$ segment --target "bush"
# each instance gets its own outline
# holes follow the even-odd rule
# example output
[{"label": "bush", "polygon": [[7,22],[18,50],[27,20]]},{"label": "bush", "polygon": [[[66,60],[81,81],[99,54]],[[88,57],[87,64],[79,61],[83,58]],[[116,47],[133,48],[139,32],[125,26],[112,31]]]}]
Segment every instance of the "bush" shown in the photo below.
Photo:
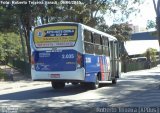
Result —
[{"label": "bush", "polygon": [[145,53],[144,55],[145,55],[148,60],[149,58],[151,62],[156,62],[156,56],[157,50],[152,48],[148,48]]},{"label": "bush", "polygon": [[0,80],[7,80],[7,76],[5,72],[4,71],[0,69]]}]

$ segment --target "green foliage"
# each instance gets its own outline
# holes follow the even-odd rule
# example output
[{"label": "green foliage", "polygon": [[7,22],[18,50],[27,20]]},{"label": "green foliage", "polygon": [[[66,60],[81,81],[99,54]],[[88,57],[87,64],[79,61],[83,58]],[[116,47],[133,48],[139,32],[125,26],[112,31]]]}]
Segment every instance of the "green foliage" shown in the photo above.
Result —
[{"label": "green foliage", "polygon": [[17,34],[13,33],[7,33],[5,34],[0,34],[0,60],[2,61],[6,60],[10,57],[14,57],[19,58],[23,55],[20,54],[22,54],[21,49],[20,38]]},{"label": "green foliage", "polygon": [[108,11],[112,12],[107,15],[110,16],[110,14],[113,18],[114,22],[119,23],[121,23],[125,21],[129,18],[130,14],[135,15],[136,17],[136,15],[140,10],[138,6],[139,6],[139,5],[144,3],[144,0],[110,0],[110,10]]},{"label": "green foliage", "polygon": [[[84,4],[57,4],[53,5],[49,4],[48,5],[44,4],[32,5],[34,4],[19,5],[13,4],[7,5],[1,5],[0,8],[0,32],[6,33],[23,31],[23,35],[25,39],[26,44],[21,44],[27,46],[27,52],[30,60],[30,58],[29,35],[31,27],[31,26],[35,26],[37,25],[38,17],[40,18],[43,24],[48,23],[62,21],[79,22],[88,25],[92,27],[95,27],[99,25],[104,22],[104,15],[107,13],[112,16],[116,14],[117,10],[116,9],[120,12],[123,17],[127,18],[132,12],[136,11],[133,4],[142,3],[140,2],[144,0],[91,0],[87,1],[83,0],[79,0]],[[0,59],[4,59],[7,56],[11,55],[15,56],[18,55],[15,51],[21,50],[19,49],[13,49],[13,47],[8,47],[6,44],[6,47],[0,47],[0,50],[2,54]],[[113,27],[112,32],[111,30],[108,32],[114,35],[120,40],[125,40],[128,36],[127,32],[123,30],[119,30],[117,26]],[[105,26],[100,26],[103,28],[107,31],[107,26],[103,25]],[[6,38],[6,41],[2,41],[2,43],[5,42],[10,43]],[[61,1],[59,0],[53,0],[59,2]],[[8,48],[8,49],[4,51],[4,48]],[[116,30],[114,33],[114,28],[116,28]],[[38,1],[42,1],[40,0],[35,0]],[[69,1],[67,0],[62,0],[65,1]],[[13,0],[9,0],[7,1],[11,1]],[[20,1],[22,0],[18,0],[16,1]],[[122,18],[120,17],[118,16],[118,18]]]},{"label": "green foliage", "polygon": [[14,15],[16,10],[15,9],[7,8],[10,6],[0,6],[0,32],[6,33],[11,32],[17,32],[16,21],[16,16]]},{"label": "green foliage", "polygon": [[144,54],[147,58],[148,59],[149,59],[153,62],[157,61],[156,60],[156,56],[157,50],[153,48],[148,48]]},{"label": "green foliage", "polygon": [[[13,30],[15,30],[11,28],[17,28],[18,19],[19,17],[22,22],[22,24],[25,29],[25,30],[29,29],[33,24],[33,26],[37,25],[37,17],[41,17],[42,23],[47,23],[61,21],[80,22],[90,26],[94,27],[103,22],[104,20],[104,14],[108,13],[108,14],[113,16],[113,14],[115,15],[120,12],[123,18],[127,18],[130,14],[138,10],[136,9],[135,9],[133,4],[140,4],[142,0],[92,0],[86,1],[82,0],[79,0],[83,3],[81,4],[54,4],[42,4],[34,5],[30,4],[24,5],[5,5],[0,7],[0,12],[2,16],[0,17],[1,27],[3,31],[5,28]],[[53,0],[59,2],[61,2],[58,0]],[[118,19],[121,18],[118,15]],[[28,36],[28,31],[26,31],[26,32]],[[62,0],[65,1],[69,1],[67,0]],[[16,0],[19,1],[21,0]],[[40,1],[42,0],[37,0]],[[44,0],[47,1],[49,0]]]},{"label": "green foliage", "polygon": [[7,76],[5,72],[4,71],[0,69],[0,80],[6,80],[7,78]]},{"label": "green foliage", "polygon": [[104,24],[99,25],[98,28],[98,29],[103,31],[104,32],[108,33],[114,36],[120,41],[124,41],[129,40],[131,33],[132,29],[129,27],[128,23],[123,23],[121,24],[115,24],[111,26],[110,27]]},{"label": "green foliage", "polygon": [[156,27],[156,23],[152,20],[148,20],[147,23],[147,28],[146,26],[147,29],[151,29]]},{"label": "green foliage", "polygon": [[[128,0],[130,1],[124,0],[88,0],[90,1],[79,0],[84,4],[78,4],[74,5],[70,4],[66,4],[46,5],[47,6],[42,5],[38,5],[34,6],[34,11],[31,12],[36,12],[37,15],[41,17],[42,21],[42,23],[49,22],[66,21],[75,22],[79,22],[90,26],[93,27],[97,26],[97,25],[102,23],[104,20],[104,15],[107,13],[112,17],[118,13],[121,13],[122,17],[118,16],[117,19],[117,20],[120,18],[127,18],[131,13],[136,12],[138,11],[136,10],[138,9],[134,8],[133,4],[138,4],[142,3],[143,0]],[[68,0],[64,0],[62,1],[66,1]],[[37,9],[39,9],[38,11],[37,13]],[[56,0],[56,1],[60,2],[57,0]],[[35,16],[35,13],[34,14]]]}]

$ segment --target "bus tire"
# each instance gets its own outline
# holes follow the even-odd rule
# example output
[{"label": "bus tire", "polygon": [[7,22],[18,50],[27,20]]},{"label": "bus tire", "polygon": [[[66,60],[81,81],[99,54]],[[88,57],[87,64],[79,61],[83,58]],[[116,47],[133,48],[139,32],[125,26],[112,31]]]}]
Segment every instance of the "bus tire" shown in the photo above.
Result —
[{"label": "bus tire", "polygon": [[99,86],[99,80],[97,75],[96,77],[96,81],[92,83],[90,83],[91,89],[95,89],[99,88],[100,84]]},{"label": "bus tire", "polygon": [[52,81],[51,84],[52,84],[52,88],[57,89],[63,89],[65,86],[65,82],[56,82]]},{"label": "bus tire", "polygon": [[116,84],[117,83],[117,79],[116,78],[112,80],[112,84]]}]

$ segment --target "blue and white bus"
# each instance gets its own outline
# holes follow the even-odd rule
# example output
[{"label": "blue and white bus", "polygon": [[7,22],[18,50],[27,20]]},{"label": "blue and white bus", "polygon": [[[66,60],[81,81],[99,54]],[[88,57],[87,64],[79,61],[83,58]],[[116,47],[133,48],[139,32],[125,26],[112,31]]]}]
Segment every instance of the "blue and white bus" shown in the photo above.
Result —
[{"label": "blue and white bus", "polygon": [[32,80],[37,81],[51,81],[52,87],[56,89],[63,88],[65,87],[65,83],[71,82],[72,84],[76,84],[81,83],[92,88],[98,88],[100,84],[105,81],[112,81],[112,83],[116,85],[117,79],[120,75],[120,70],[119,46],[118,42],[116,38],[108,34],[102,32],[90,27],[79,23],[69,22],[56,22],[58,23],[53,23],[39,26],[35,27],[30,38],[31,52],[31,72]]}]

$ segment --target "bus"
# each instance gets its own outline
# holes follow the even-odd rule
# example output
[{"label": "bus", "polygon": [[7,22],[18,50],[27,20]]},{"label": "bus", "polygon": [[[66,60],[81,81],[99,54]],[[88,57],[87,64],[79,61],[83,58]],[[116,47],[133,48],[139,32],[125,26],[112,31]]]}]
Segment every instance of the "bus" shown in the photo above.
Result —
[{"label": "bus", "polygon": [[94,89],[100,87],[100,85],[106,81],[110,81],[114,84],[116,84],[117,80],[120,76],[121,67],[120,60],[119,44],[117,39],[110,35],[90,27],[80,23],[70,22],[56,22],[35,27],[33,31],[30,36],[31,58],[31,76],[33,81],[51,81],[51,84],[54,89],[60,89],[65,87],[65,83],[72,83],[73,85],[78,84],[82,84],[86,86]]}]

